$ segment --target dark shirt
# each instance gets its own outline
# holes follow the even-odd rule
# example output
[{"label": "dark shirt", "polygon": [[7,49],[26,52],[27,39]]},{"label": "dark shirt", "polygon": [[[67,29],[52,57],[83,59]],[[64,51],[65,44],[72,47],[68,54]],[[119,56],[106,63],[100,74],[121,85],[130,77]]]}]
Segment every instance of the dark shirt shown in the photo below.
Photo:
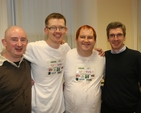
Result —
[{"label": "dark shirt", "polygon": [[105,80],[105,81],[102,94],[102,98],[104,102],[105,102],[111,107],[117,110],[124,111],[136,111],[137,107],[140,107],[140,111],[141,110],[141,106],[139,103],[141,100],[141,94],[139,90],[139,86],[138,83],[141,83],[141,53],[137,51],[126,48],[126,50],[118,54],[112,54],[111,51],[107,51],[105,52],[106,60]]},{"label": "dark shirt", "polygon": [[30,64],[24,59],[19,65],[21,66],[17,67],[19,66],[15,66],[9,62],[8,61],[0,62],[3,65],[0,65],[0,113],[31,113],[31,77]]}]

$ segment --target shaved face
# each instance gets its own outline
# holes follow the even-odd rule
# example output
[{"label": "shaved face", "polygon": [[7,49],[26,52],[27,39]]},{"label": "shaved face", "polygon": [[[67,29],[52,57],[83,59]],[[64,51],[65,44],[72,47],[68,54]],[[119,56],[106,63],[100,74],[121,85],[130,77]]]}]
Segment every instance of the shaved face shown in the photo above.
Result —
[{"label": "shaved face", "polygon": [[2,42],[6,49],[6,51],[3,56],[10,60],[16,62],[14,61],[19,61],[23,55],[26,49],[26,48],[28,41],[25,31],[21,28],[17,26],[11,26],[13,27],[9,27],[5,32],[5,36],[3,40],[2,38]]}]

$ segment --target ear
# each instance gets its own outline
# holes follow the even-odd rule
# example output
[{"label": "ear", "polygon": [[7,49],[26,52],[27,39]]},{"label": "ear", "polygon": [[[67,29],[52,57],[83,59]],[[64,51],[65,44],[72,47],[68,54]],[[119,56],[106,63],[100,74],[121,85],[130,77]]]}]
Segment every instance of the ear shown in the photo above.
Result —
[{"label": "ear", "polygon": [[109,43],[109,38],[107,36],[107,40]]},{"label": "ear", "polygon": [[96,39],[94,39],[95,44],[96,43]]},{"label": "ear", "polygon": [[6,47],[6,41],[4,37],[2,40],[2,44]]},{"label": "ear", "polygon": [[48,34],[47,28],[45,26],[44,30],[45,34]]},{"label": "ear", "polygon": [[68,32],[68,28],[66,26],[66,34]]},{"label": "ear", "polygon": [[124,42],[126,39],[126,37],[124,37]]},{"label": "ear", "polygon": [[27,45],[28,43],[28,38],[27,40]]},{"label": "ear", "polygon": [[75,38],[76,43],[78,39],[79,38]]}]

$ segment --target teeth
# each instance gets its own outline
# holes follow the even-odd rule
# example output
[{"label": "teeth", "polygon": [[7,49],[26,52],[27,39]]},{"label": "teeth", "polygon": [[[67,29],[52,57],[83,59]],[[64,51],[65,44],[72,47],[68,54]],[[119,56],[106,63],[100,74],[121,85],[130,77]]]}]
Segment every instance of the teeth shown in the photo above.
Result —
[{"label": "teeth", "polygon": [[58,38],[62,36],[60,35],[53,35]]}]

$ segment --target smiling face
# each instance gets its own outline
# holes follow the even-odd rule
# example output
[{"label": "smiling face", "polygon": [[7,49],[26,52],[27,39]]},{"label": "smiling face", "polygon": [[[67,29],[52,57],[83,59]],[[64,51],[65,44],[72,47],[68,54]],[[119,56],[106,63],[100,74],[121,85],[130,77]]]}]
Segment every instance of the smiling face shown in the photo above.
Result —
[{"label": "smiling face", "polygon": [[2,39],[2,42],[6,49],[5,53],[2,55],[11,61],[15,62],[20,60],[24,53],[25,52],[28,41],[25,31],[19,27],[15,26],[11,26],[13,27],[8,28],[5,33],[5,37],[6,38]]},{"label": "smiling face", "polygon": [[86,57],[91,55],[92,53],[93,48],[96,42],[95,38],[94,35],[95,37],[93,30],[90,28],[86,28],[88,27],[84,28],[82,27],[80,30],[78,37],[76,39],[78,53],[82,56]]},{"label": "smiling face", "polygon": [[[48,24],[44,30],[47,35],[48,39],[47,40],[48,45],[54,48],[58,48],[60,44],[64,38],[67,32],[67,28],[66,28],[64,19],[50,19],[48,22]],[[56,30],[54,29],[57,28]],[[62,29],[63,28],[65,29]]]},{"label": "smiling face", "polygon": [[110,29],[109,32],[108,41],[110,44],[112,49],[115,53],[119,51],[124,45],[125,37],[123,32],[121,28],[113,28],[115,29]]}]

